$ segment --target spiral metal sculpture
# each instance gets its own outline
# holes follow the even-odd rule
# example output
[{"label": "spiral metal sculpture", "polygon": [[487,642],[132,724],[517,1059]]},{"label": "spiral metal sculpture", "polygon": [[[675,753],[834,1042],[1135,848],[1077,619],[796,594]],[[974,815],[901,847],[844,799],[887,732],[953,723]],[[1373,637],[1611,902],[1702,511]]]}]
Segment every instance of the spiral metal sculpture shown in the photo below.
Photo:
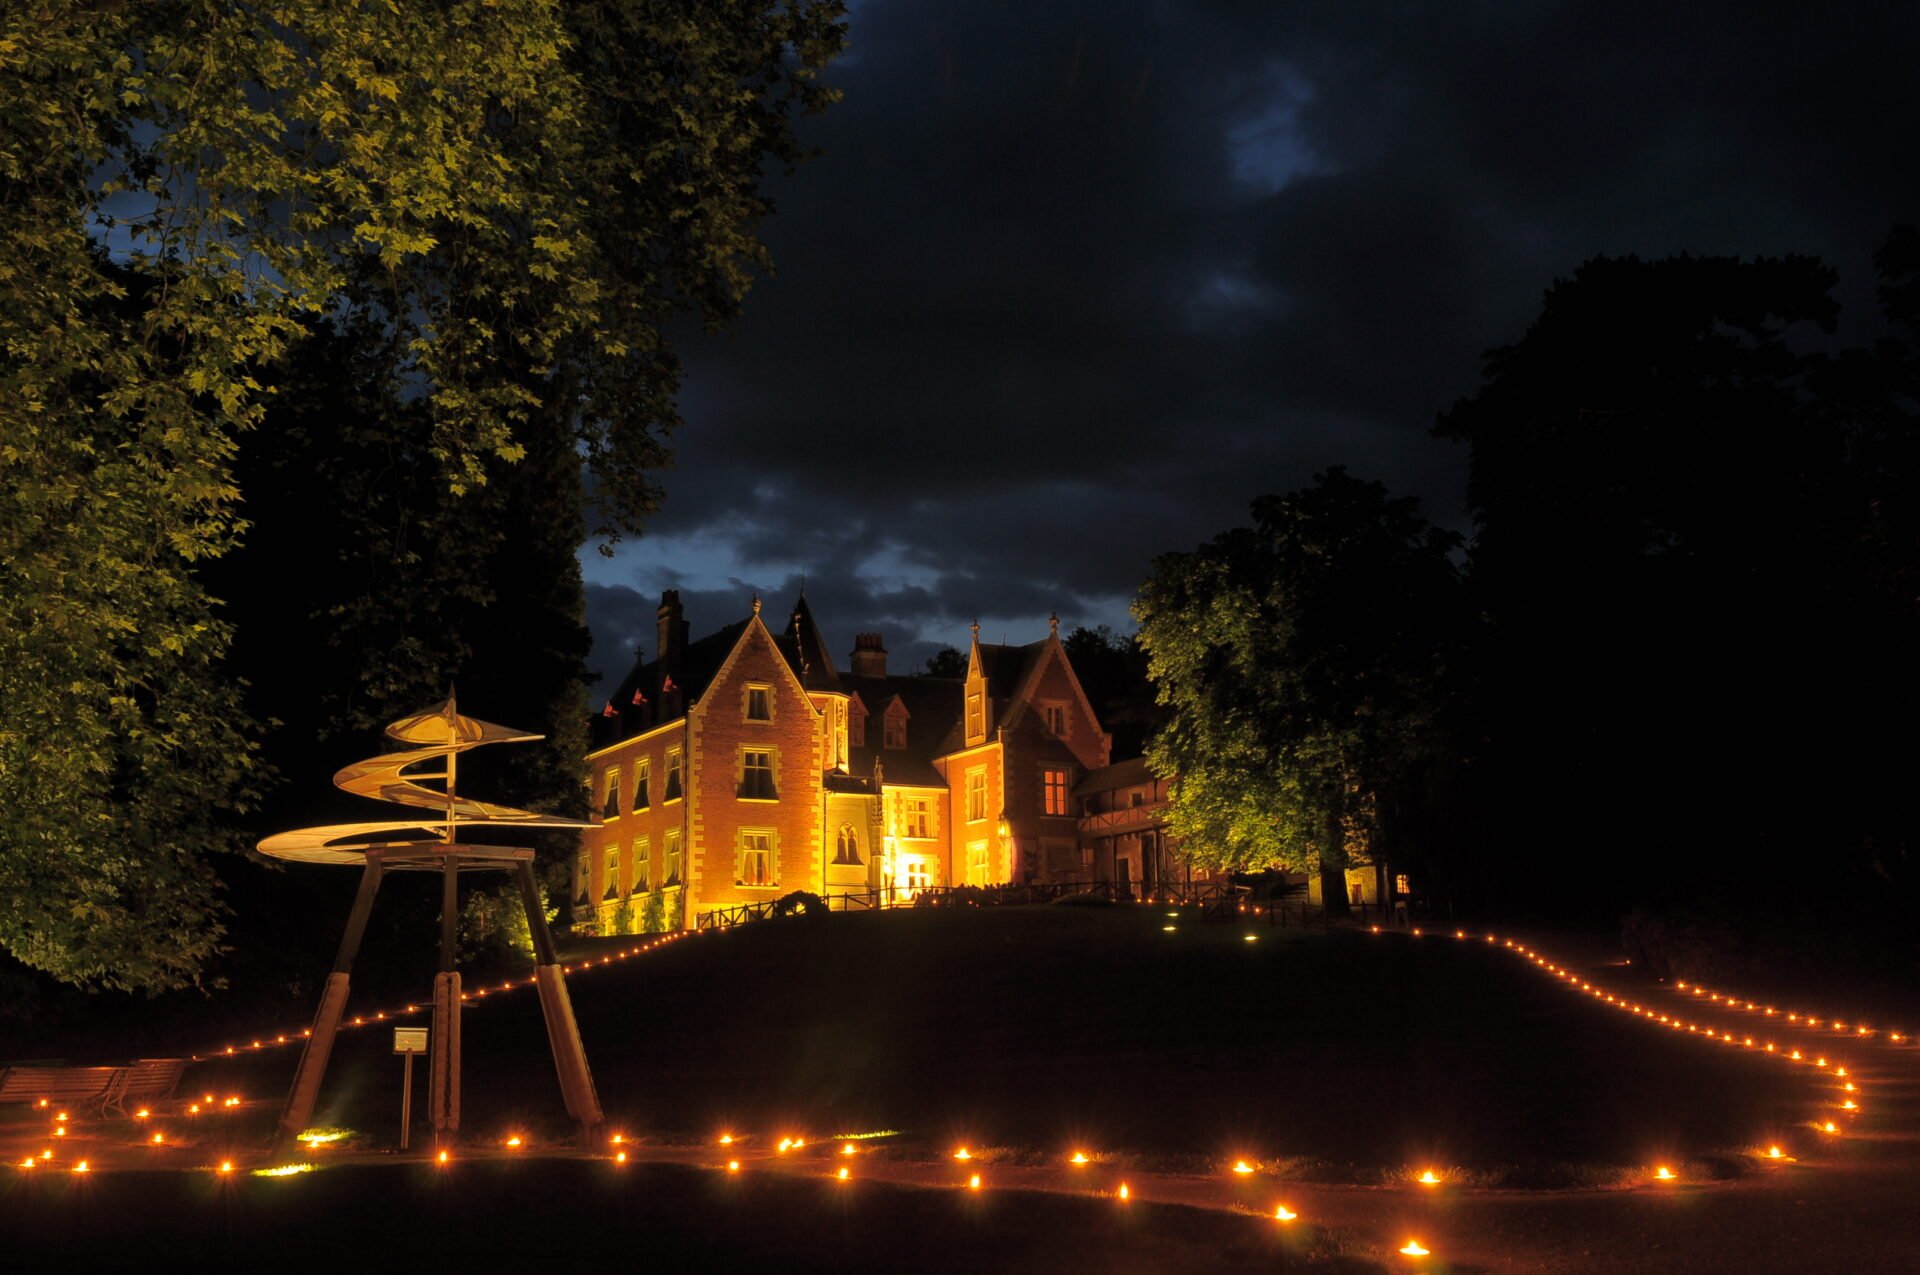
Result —
[{"label": "spiral metal sculpture", "polygon": [[[588,1137],[603,1118],[533,873],[531,848],[466,841],[465,833],[480,829],[581,829],[591,824],[459,796],[457,789],[458,757],[488,744],[534,742],[544,737],[461,715],[451,695],[442,705],[388,725],[386,736],[407,747],[348,765],[334,775],[334,784],[349,793],[430,813],[415,818],[318,826],[275,834],[257,843],[261,854],[292,861],[363,866],[360,887],[276,1136],[276,1148],[297,1137],[310,1121],[330,1051],[345,1009],[351,969],[381,877],[388,871],[437,871],[442,873],[441,962],[435,985],[430,1050],[429,1116],[442,1139],[459,1128],[460,977],[454,961],[459,871],[506,870],[516,876],[535,946],[535,979],[567,1109]],[[426,787],[422,781],[442,781],[443,788]]]}]

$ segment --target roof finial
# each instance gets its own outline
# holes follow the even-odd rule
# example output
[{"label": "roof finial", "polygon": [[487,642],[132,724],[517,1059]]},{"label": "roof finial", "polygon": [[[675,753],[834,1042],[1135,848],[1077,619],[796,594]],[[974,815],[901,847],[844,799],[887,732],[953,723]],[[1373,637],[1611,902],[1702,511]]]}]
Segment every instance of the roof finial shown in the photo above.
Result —
[{"label": "roof finial", "polygon": [[1057,638],[1058,634],[1059,621],[1057,613],[1050,614],[1049,620],[1050,628],[1050,636]]},{"label": "roof finial", "polygon": [[977,642],[980,630],[980,625],[977,619],[971,624],[971,630],[974,641]]},{"label": "roof finial", "polygon": [[752,599],[752,609],[753,613],[756,617],[761,613],[762,603],[760,598],[756,592]]}]

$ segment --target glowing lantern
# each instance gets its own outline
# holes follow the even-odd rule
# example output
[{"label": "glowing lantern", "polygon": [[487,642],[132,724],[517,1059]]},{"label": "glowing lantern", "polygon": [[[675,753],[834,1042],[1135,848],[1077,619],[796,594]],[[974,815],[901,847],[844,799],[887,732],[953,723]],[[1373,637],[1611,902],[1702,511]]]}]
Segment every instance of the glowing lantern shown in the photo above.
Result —
[{"label": "glowing lantern", "polygon": [[29,1156],[20,1163],[19,1167],[24,1170],[29,1170],[36,1167],[37,1162],[33,1157]]},{"label": "glowing lantern", "polygon": [[1232,1172],[1239,1175],[1245,1175],[1252,1174],[1256,1170],[1244,1160],[1237,1160],[1232,1167]]},{"label": "glowing lantern", "polygon": [[156,1145],[164,1143],[164,1134],[157,1132],[152,1135],[151,1142]]},{"label": "glowing lantern", "polygon": [[723,1134],[719,1139],[719,1144],[724,1146],[728,1145],[732,1145],[735,1140],[731,1134]]},{"label": "glowing lantern", "polygon": [[74,1167],[73,1172],[78,1173],[86,1173],[90,1172],[90,1166],[89,1162],[85,1160],[81,1160]]},{"label": "glowing lantern", "polygon": [[617,1133],[612,1136],[610,1140],[613,1145],[620,1145],[624,1143],[624,1135]]},{"label": "glowing lantern", "polygon": [[968,1184],[968,1189],[976,1191],[982,1189],[982,1176],[976,1173],[970,1176]]},{"label": "glowing lantern", "polygon": [[1766,1153],[1766,1157],[1770,1159],[1779,1159],[1783,1158],[1783,1154],[1782,1150],[1779,1146],[1775,1145],[1770,1147]]},{"label": "glowing lantern", "polygon": [[736,1173],[740,1171],[740,1162],[737,1160],[729,1160],[727,1164],[727,1170],[732,1173]]},{"label": "glowing lantern", "polygon": [[1835,1074],[1838,1077],[1844,1077],[1848,1075],[1847,1069],[1844,1067],[1840,1067],[1836,1069]]},{"label": "glowing lantern", "polygon": [[65,1137],[67,1133],[66,1125],[56,1126],[53,1132],[55,1137]]},{"label": "glowing lantern", "polygon": [[1283,1204],[1277,1206],[1274,1216],[1277,1221],[1284,1223],[1296,1220],[1299,1215]]},{"label": "glowing lantern", "polygon": [[523,1145],[522,1140],[518,1135],[513,1135],[507,1139],[505,1145],[511,1149],[518,1149]]},{"label": "glowing lantern", "polygon": [[150,1110],[146,1108],[140,1108],[134,1113],[136,1119],[146,1119],[150,1117]]},{"label": "glowing lantern", "polygon": [[973,1159],[967,1147],[961,1146],[954,1154],[953,1158],[959,1161],[967,1161]]},{"label": "glowing lantern", "polygon": [[69,1118],[67,1111],[61,1111],[55,1114],[55,1118],[56,1122],[66,1122]]},{"label": "glowing lantern", "polygon": [[201,1109],[199,1103],[191,1104],[188,1110],[190,1115],[198,1115]]},{"label": "glowing lantern", "polygon": [[1657,1168],[1654,1175],[1655,1179],[1662,1181],[1670,1181],[1675,1180],[1675,1176],[1671,1170],[1666,1166],[1662,1165]]},{"label": "glowing lantern", "polygon": [[1430,1168],[1423,1171],[1418,1177],[1417,1181],[1424,1185],[1437,1185],[1443,1180],[1438,1176]]},{"label": "glowing lantern", "polygon": [[1089,1157],[1084,1152],[1076,1151],[1069,1159],[1069,1163],[1076,1166],[1082,1166],[1089,1163]]},{"label": "glowing lantern", "polygon": [[1410,1238],[1406,1245],[1397,1250],[1403,1255],[1413,1257],[1422,1257],[1430,1255],[1430,1250],[1421,1245],[1417,1239]]},{"label": "glowing lantern", "polygon": [[627,1160],[627,1154],[624,1150],[616,1153],[615,1162],[619,1164],[624,1164]]},{"label": "glowing lantern", "polygon": [[51,1149],[43,1149],[40,1158],[43,1161],[49,1161],[53,1158],[53,1153]]},{"label": "glowing lantern", "polygon": [[1126,1203],[1130,1198],[1130,1190],[1127,1184],[1123,1183],[1118,1186],[1117,1195],[1119,1200]]},{"label": "glowing lantern", "polygon": [[1841,1104],[1841,1109],[1848,1111],[1857,1111],[1859,1108],[1854,1100],[1848,1099]]},{"label": "glowing lantern", "polygon": [[449,1153],[445,1149],[438,1152],[436,1159],[437,1163],[443,1166],[448,1163],[450,1158]]},{"label": "glowing lantern", "polygon": [[836,1176],[837,1180],[844,1182],[850,1180],[850,1170],[843,1165],[837,1172]]},{"label": "glowing lantern", "polygon": [[1829,1134],[1838,1134],[1838,1129],[1835,1123],[1831,1121],[1826,1121],[1822,1127],[1823,1131]]}]

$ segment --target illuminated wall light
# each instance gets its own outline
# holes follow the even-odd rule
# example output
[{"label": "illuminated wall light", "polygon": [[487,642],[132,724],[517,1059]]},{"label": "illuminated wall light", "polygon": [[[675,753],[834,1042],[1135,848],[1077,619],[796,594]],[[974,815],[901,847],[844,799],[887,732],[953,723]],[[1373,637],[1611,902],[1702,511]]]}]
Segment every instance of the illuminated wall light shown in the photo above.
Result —
[{"label": "illuminated wall light", "polygon": [[1397,1251],[1403,1255],[1411,1257],[1422,1257],[1431,1255],[1431,1250],[1421,1245],[1417,1239],[1410,1238],[1406,1244]]},{"label": "illuminated wall light", "polygon": [[1299,1215],[1282,1203],[1277,1206],[1274,1216],[1275,1220],[1283,1223],[1287,1223],[1297,1219]]}]

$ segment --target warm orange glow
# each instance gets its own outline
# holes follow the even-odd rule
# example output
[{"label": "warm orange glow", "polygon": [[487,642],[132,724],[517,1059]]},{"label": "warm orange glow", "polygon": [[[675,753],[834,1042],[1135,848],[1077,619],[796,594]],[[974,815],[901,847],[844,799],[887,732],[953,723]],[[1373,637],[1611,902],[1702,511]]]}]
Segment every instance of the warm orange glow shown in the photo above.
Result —
[{"label": "warm orange glow", "polygon": [[844,1166],[837,1171],[836,1178],[840,1181],[848,1181],[850,1178],[850,1169]]},{"label": "warm orange glow", "polygon": [[1423,1171],[1416,1180],[1423,1185],[1436,1185],[1440,1183],[1442,1179],[1438,1176],[1430,1168]]},{"label": "warm orange glow", "polygon": [[449,1153],[445,1150],[440,1150],[436,1158],[438,1164],[443,1165],[447,1164],[450,1158]]},{"label": "warm orange glow", "polygon": [[736,1173],[740,1171],[740,1162],[737,1160],[730,1160],[727,1164],[728,1171]]},{"label": "warm orange glow", "polygon": [[1836,1069],[1835,1074],[1838,1077],[1846,1077],[1848,1074],[1846,1067],[1840,1067]]},{"label": "warm orange glow", "polygon": [[1654,1176],[1657,1180],[1664,1181],[1670,1181],[1675,1180],[1675,1175],[1667,1166],[1661,1165],[1656,1170]]},{"label": "warm orange glow", "polygon": [[65,1137],[67,1133],[67,1129],[65,1125],[55,1126],[53,1133],[55,1137]]},{"label": "warm orange glow", "polygon": [[1274,1216],[1277,1221],[1284,1223],[1296,1220],[1299,1215],[1283,1204],[1277,1206]]},{"label": "warm orange glow", "polygon": [[69,1119],[69,1115],[65,1110],[58,1112],[55,1116],[56,1122],[65,1122]]},{"label": "warm orange glow", "polygon": [[74,1167],[73,1172],[78,1173],[86,1173],[90,1172],[90,1166],[89,1162],[85,1160],[80,1160]]},{"label": "warm orange glow", "polygon": [[1245,1175],[1252,1174],[1256,1170],[1244,1160],[1237,1160],[1232,1167],[1232,1171],[1236,1174]]},{"label": "warm orange glow", "polygon": [[1118,1186],[1117,1194],[1118,1198],[1124,1202],[1130,1199],[1130,1190],[1127,1184],[1123,1183]]},{"label": "warm orange glow", "polygon": [[967,1161],[972,1159],[969,1149],[963,1145],[954,1153],[953,1158],[959,1161]]},{"label": "warm orange glow", "polygon": [[1838,1134],[1838,1128],[1834,1122],[1828,1120],[1822,1127],[1823,1131],[1830,1134]]},{"label": "warm orange glow", "polygon": [[218,1167],[217,1171],[221,1174],[230,1174],[233,1170],[233,1165],[231,1161],[222,1161]]},{"label": "warm orange glow", "polygon": [[1847,1099],[1841,1105],[1841,1109],[1848,1111],[1856,1111],[1859,1109],[1857,1103],[1851,1099]]},{"label": "warm orange glow", "polygon": [[238,1107],[241,1103],[241,1099],[237,1096],[230,1096],[224,1100],[223,1106],[229,1108]]},{"label": "warm orange glow", "polygon": [[19,1164],[20,1169],[32,1169],[36,1167],[37,1162],[33,1157],[29,1156]]},{"label": "warm orange glow", "polygon": [[616,1153],[615,1162],[619,1164],[624,1164],[627,1160],[627,1154],[624,1150]]},{"label": "warm orange glow", "polygon": [[842,1145],[840,1153],[844,1156],[852,1156],[857,1154],[857,1148],[853,1143],[849,1142]]},{"label": "warm orange glow", "polygon": [[150,1117],[150,1110],[144,1107],[137,1110],[134,1114],[134,1118],[139,1119],[146,1119]]},{"label": "warm orange glow", "polygon": [[624,1134],[615,1133],[610,1140],[611,1144],[618,1146],[624,1143]]},{"label": "warm orange glow", "polygon": [[970,1176],[968,1186],[969,1190],[980,1190],[982,1187],[982,1176],[976,1173]]},{"label": "warm orange glow", "polygon": [[1430,1255],[1430,1250],[1421,1245],[1417,1239],[1410,1238],[1406,1245],[1397,1250],[1403,1255],[1414,1257],[1421,1257]]},{"label": "warm orange glow", "polygon": [[151,1140],[153,1144],[160,1144],[164,1142],[164,1134],[157,1132],[152,1135]]},{"label": "warm orange glow", "polygon": [[1783,1151],[1778,1145],[1770,1146],[1766,1154],[1767,1158],[1774,1159],[1779,1159],[1783,1158]]},{"label": "warm orange glow", "polygon": [[719,1139],[719,1144],[724,1146],[728,1145],[732,1145],[735,1140],[731,1134],[723,1134]]},{"label": "warm orange glow", "polygon": [[1076,1166],[1081,1166],[1089,1163],[1089,1158],[1084,1152],[1076,1151],[1069,1159],[1069,1163]]}]

